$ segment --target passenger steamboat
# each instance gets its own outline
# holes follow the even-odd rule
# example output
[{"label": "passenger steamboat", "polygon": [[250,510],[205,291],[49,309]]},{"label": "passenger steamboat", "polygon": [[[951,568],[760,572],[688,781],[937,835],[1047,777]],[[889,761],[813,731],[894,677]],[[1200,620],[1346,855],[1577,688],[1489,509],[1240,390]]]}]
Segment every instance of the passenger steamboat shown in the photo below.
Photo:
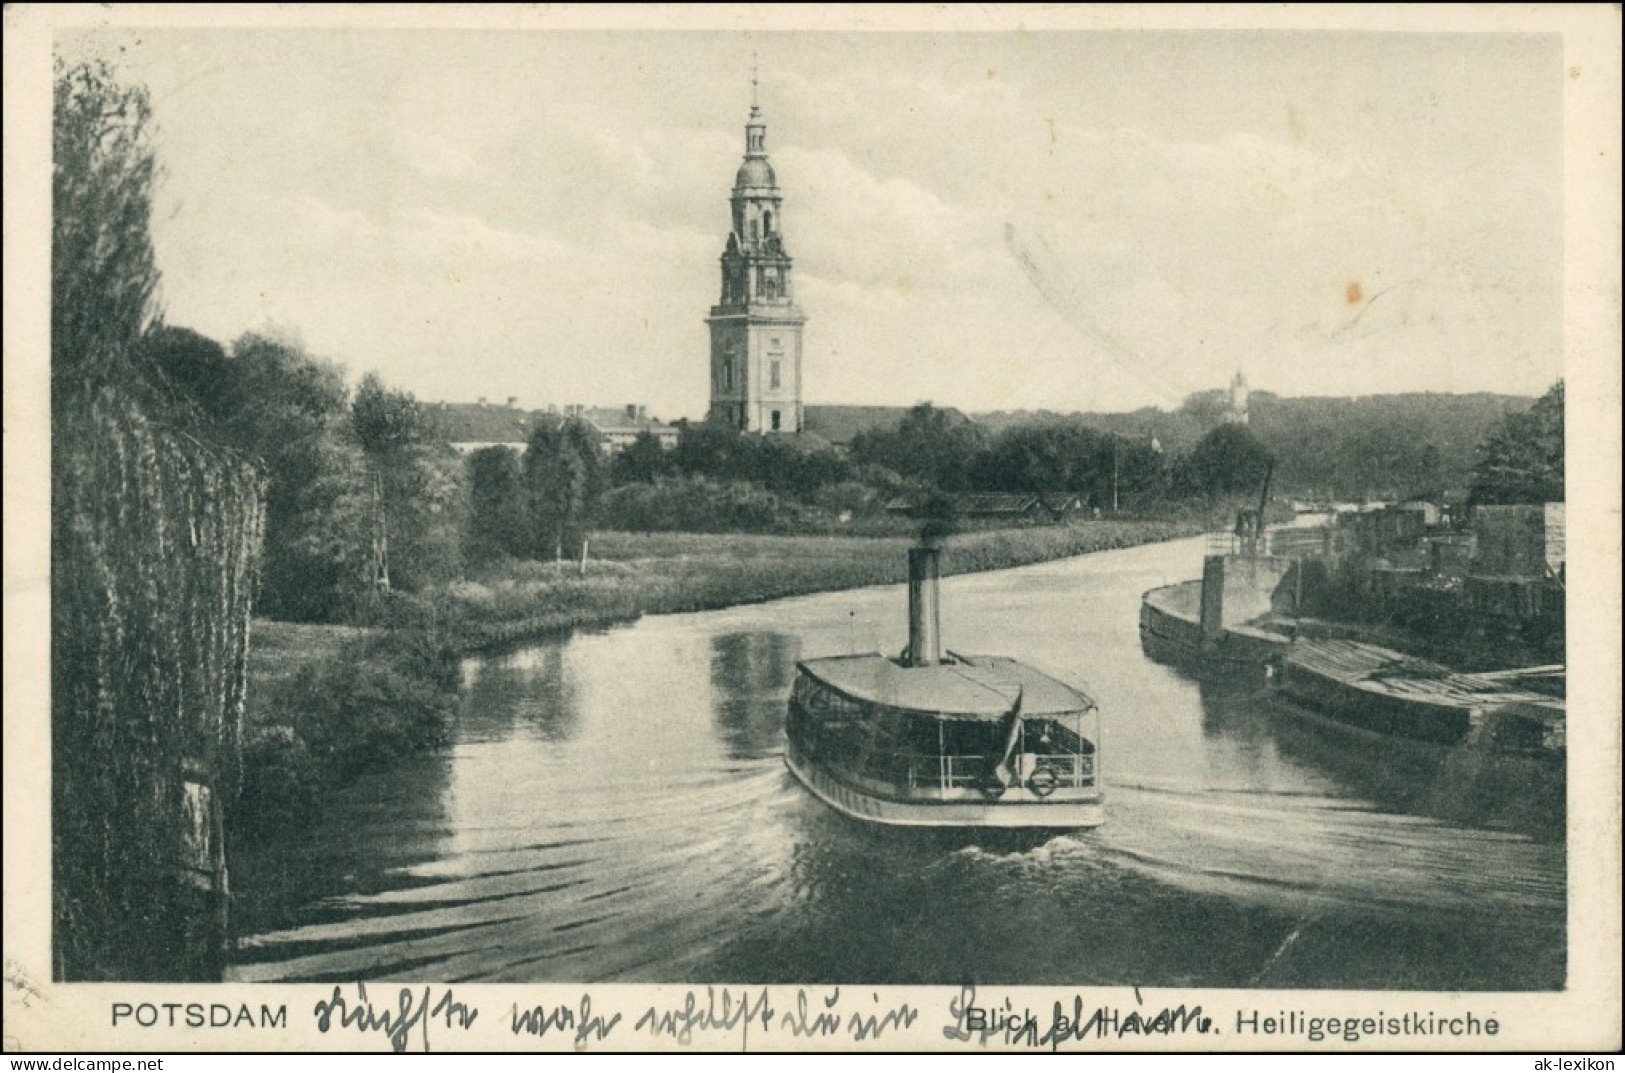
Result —
[{"label": "passenger steamboat", "polygon": [[940,828],[1071,829],[1097,826],[1105,821],[1099,762],[1099,717],[1095,701],[1083,692],[1006,656],[966,656],[941,649],[939,599],[940,547],[928,546],[909,550],[909,643],[901,657],[859,654],[800,661],[788,706],[786,763],[795,777],[827,805],[855,819],[886,825]]}]

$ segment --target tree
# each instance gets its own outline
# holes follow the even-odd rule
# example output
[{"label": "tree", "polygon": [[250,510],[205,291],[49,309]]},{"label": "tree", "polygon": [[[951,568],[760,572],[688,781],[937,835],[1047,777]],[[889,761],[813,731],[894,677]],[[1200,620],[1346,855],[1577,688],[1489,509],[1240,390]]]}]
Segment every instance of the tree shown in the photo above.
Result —
[{"label": "tree", "polygon": [[1274,463],[1274,457],[1247,427],[1239,424],[1225,424],[1215,428],[1201,439],[1179,465],[1176,482],[1180,490],[1192,494],[1216,496],[1257,491]]},{"label": "tree", "polygon": [[708,422],[694,423],[683,421],[678,424],[679,435],[669,461],[674,471],[724,479],[737,476],[737,461],[742,449],[743,434],[736,429]]},{"label": "tree", "polygon": [[468,478],[465,460],[446,444],[426,443],[410,451],[403,466],[386,480],[385,487],[391,497],[391,567],[393,584],[407,592],[460,577],[464,567],[464,543],[468,528]]},{"label": "tree", "polygon": [[927,402],[912,407],[895,429],[867,429],[854,437],[851,452],[853,461],[883,466],[902,475],[920,478],[945,491],[961,490],[969,485],[971,469],[982,442],[979,427]]},{"label": "tree", "polygon": [[602,490],[602,456],[596,431],[583,421],[572,419],[556,426],[545,422],[534,428],[528,442],[523,465],[532,556],[559,559],[579,554],[591,526]]},{"label": "tree", "polygon": [[1045,424],[1015,426],[1002,431],[978,456],[976,466],[978,487],[996,491],[1025,492],[1073,491],[1094,495],[1109,487],[1112,473],[1112,438],[1093,429],[1072,422],[1054,422]]},{"label": "tree", "polygon": [[371,576],[376,587],[386,589],[393,585],[410,591],[461,573],[467,502],[467,472],[465,463],[447,446],[437,442],[430,433],[419,403],[411,393],[386,387],[377,374],[369,373],[359,382],[350,409],[350,429],[367,460],[371,473],[373,507]]},{"label": "tree", "polygon": [[398,488],[412,463],[411,454],[427,440],[419,408],[411,394],[386,388],[376,373],[368,372],[359,384],[350,408],[351,427],[371,469],[373,512],[371,582],[386,592],[390,586],[389,559],[389,518],[393,506],[400,497]]},{"label": "tree", "polygon": [[639,432],[632,442],[618,453],[611,461],[611,476],[616,484],[653,480],[667,470],[666,450],[651,432],[645,430]]},{"label": "tree", "polygon": [[1230,409],[1230,397],[1228,391],[1221,389],[1211,389],[1190,394],[1182,403],[1178,412],[1205,427],[1215,426],[1223,422]]},{"label": "tree", "polygon": [[1130,439],[1114,435],[1110,437],[1113,454],[1113,477],[1116,505],[1122,507],[1157,496],[1166,491],[1167,473],[1160,447],[1141,439]]},{"label": "tree", "polygon": [[98,385],[114,382],[144,396],[146,386],[131,370],[129,349],[154,319],[159,278],[150,237],[152,190],[157,171],[148,94],[144,87],[121,85],[105,62],[95,61],[67,67],[57,61],[53,117],[52,344],[53,396],[59,400],[85,396]]},{"label": "tree", "polygon": [[[248,623],[260,544],[261,478],[239,455],[197,437],[193,406],[153,371],[141,339],[155,319],[157,278],[148,228],[155,166],[146,91],[120,85],[104,64],[57,65],[54,91],[52,269],[51,876],[53,969],[60,980],[220,979],[227,931],[224,814],[239,784]],[[202,336],[167,341],[205,365],[221,357]]]},{"label": "tree", "polygon": [[271,616],[306,621],[325,621],[343,617],[367,589],[370,554],[371,490],[367,458],[347,432],[348,395],[341,368],[309,356],[292,343],[249,332],[232,343],[226,386],[216,395],[216,421],[231,433],[235,446],[257,464],[266,478],[265,556],[260,589],[262,609]]},{"label": "tree", "polygon": [[236,383],[236,368],[221,344],[190,329],[158,323],[152,326],[138,341],[133,350],[135,366],[162,397],[162,407],[184,423],[217,443],[235,446],[235,434],[226,422],[232,409],[230,400],[242,390]]},{"label": "tree", "polygon": [[1564,412],[1564,382],[1560,380],[1525,412],[1509,414],[1480,446],[1469,495],[1470,504],[1508,504],[1558,502],[1565,499]]},{"label": "tree", "polygon": [[504,556],[520,557],[532,550],[526,546],[526,518],[523,474],[518,453],[502,445],[475,450],[468,458],[470,516],[467,548],[469,558],[476,562],[485,562]]}]

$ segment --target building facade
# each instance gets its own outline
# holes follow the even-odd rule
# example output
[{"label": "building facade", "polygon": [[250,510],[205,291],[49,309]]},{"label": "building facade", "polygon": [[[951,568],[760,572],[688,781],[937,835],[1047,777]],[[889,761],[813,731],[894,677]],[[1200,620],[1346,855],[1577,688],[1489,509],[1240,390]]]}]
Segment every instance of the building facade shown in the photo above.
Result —
[{"label": "building facade", "polygon": [[803,430],[802,371],[804,313],[793,303],[792,264],[782,234],[782,196],[766,151],[766,126],[753,94],[753,100],[747,125],[745,154],[731,194],[731,227],[721,259],[721,297],[706,320],[710,331],[710,422],[755,433],[797,433]]},{"label": "building facade", "polygon": [[629,404],[622,408],[573,405],[534,410],[519,409],[516,397],[509,397],[505,406],[488,403],[484,398],[474,404],[450,403],[427,403],[423,410],[433,434],[463,454],[498,445],[522,453],[534,428],[542,426],[556,427],[569,420],[580,420],[591,427],[604,454],[610,456],[632,445],[642,433],[650,434],[663,449],[675,447],[680,429],[649,414],[643,405]]}]

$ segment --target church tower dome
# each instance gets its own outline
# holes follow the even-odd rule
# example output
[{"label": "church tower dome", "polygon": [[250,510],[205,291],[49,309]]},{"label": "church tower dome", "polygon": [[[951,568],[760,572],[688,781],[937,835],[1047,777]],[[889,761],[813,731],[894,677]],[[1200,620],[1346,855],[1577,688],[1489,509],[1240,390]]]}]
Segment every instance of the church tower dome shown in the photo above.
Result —
[{"label": "church tower dome", "polygon": [[782,218],[783,197],[767,155],[766,126],[757,97],[757,80],[753,71],[751,108],[745,129],[745,153],[730,194],[731,224],[721,259],[721,295],[707,319],[711,337],[711,402],[707,420],[742,430],[765,433],[794,433],[802,430],[802,330],[806,317],[793,302],[792,261],[784,241]]},{"label": "church tower dome", "polygon": [[776,175],[771,165],[765,157],[752,158],[748,157],[741,165],[736,175],[735,189],[760,188],[773,188],[777,186]]}]

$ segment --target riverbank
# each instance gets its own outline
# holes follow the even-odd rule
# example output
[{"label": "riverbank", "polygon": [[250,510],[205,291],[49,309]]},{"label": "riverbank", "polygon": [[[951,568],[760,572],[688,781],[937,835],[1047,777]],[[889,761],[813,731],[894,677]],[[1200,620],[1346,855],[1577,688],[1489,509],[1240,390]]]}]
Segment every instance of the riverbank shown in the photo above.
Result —
[{"label": "riverbank", "polygon": [[[444,739],[455,713],[458,659],[469,654],[512,646],[575,629],[607,626],[651,614],[698,611],[906,580],[907,537],[802,536],[604,533],[593,536],[586,563],[508,562],[426,593],[395,596],[372,611],[367,626],[315,625],[257,620],[253,626],[245,723],[244,790],[238,827],[255,838],[301,827],[314,815],[323,792]],[[949,539],[942,561],[946,575],[995,570],[1194,535],[1201,526],[1180,522],[1111,520],[964,533]]]},{"label": "riverbank", "polygon": [[[400,596],[374,616],[372,627],[301,624],[256,620],[250,657],[249,724],[266,722],[266,693],[251,686],[281,684],[315,661],[336,657],[345,644],[395,628],[431,628],[441,641],[461,656],[578,629],[634,620],[642,615],[710,610],[820,592],[904,582],[910,538],[663,533],[601,533],[592,538],[587,563],[510,562],[475,573],[473,577],[420,595]],[[972,532],[949,539],[943,558],[944,575],[996,570],[1195,535],[1202,527],[1192,523],[1134,520],[1080,522],[1067,525]]]},{"label": "riverbank", "polygon": [[[393,625],[435,623],[456,650],[466,653],[506,646],[564,630],[632,620],[642,615],[710,610],[807,594],[906,581],[906,551],[913,537],[796,536],[604,533],[593,538],[584,570],[579,563],[511,563],[403,604]],[[1164,521],[1091,521],[1066,525],[971,532],[950,538],[942,557],[945,575],[995,570],[1194,535],[1198,526]]]}]

